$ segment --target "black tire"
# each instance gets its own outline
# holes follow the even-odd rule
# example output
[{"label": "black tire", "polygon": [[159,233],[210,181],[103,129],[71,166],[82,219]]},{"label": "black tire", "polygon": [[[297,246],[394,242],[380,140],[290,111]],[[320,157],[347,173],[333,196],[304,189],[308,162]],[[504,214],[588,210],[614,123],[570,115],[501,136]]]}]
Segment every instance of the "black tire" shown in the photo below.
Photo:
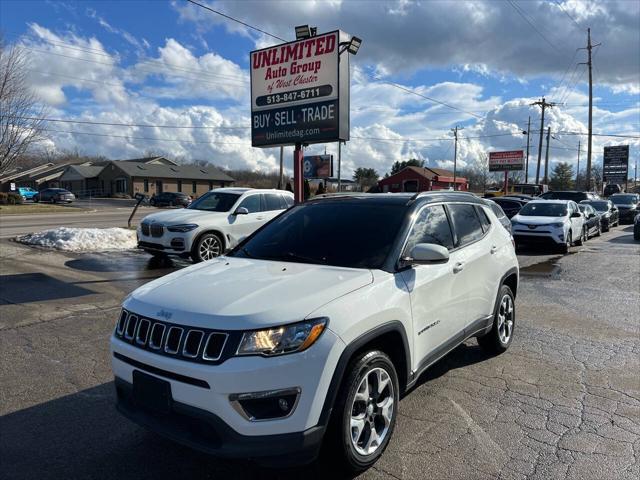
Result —
[{"label": "black tire", "polygon": [[[515,299],[512,291],[508,286],[502,285],[499,291],[494,312],[494,318],[492,327],[490,331],[477,339],[480,347],[489,353],[494,354],[500,354],[506,351],[512,343],[515,326]],[[510,313],[507,311],[510,304],[511,309]],[[503,335],[506,331],[509,335]],[[501,316],[505,318],[501,321]]]},{"label": "black tire", "polygon": [[[332,462],[336,459],[341,459],[340,466],[349,473],[358,473],[370,468],[379,458],[387,447],[395,426],[399,399],[399,385],[396,370],[390,358],[383,351],[374,350],[363,352],[354,358],[348,366],[336,400],[325,443]],[[373,423],[377,433],[379,427],[383,439],[371,454],[363,455],[356,448],[351,436],[356,433],[352,426],[352,416],[356,409],[356,403],[365,407],[359,415],[363,415],[361,435],[354,441],[357,445],[360,438],[365,445],[370,437],[372,423],[367,420],[370,411],[375,412],[371,415],[381,415]],[[379,396],[370,398],[368,402],[356,401],[356,395],[365,396],[362,392],[357,392],[365,377],[372,384],[374,393]],[[384,420],[381,413],[383,409],[378,406],[377,399],[385,395],[393,400],[388,424]],[[377,380],[379,370],[385,372],[389,382],[380,394],[369,378]]]},{"label": "black tire", "polygon": [[575,245],[578,246],[583,246],[585,241],[588,237],[588,227],[583,226],[582,231],[580,237],[576,240]]},{"label": "black tire", "polygon": [[[192,247],[191,256],[194,263],[210,260],[224,253],[224,243],[222,239],[218,234],[212,233],[205,233],[199,237]],[[205,252],[208,248],[204,246],[208,243],[211,244],[217,244],[218,246],[217,253],[213,252],[213,256],[206,256]]]},{"label": "black tire", "polygon": [[600,237],[602,232],[601,224],[598,221],[597,228],[595,235],[596,237]]}]

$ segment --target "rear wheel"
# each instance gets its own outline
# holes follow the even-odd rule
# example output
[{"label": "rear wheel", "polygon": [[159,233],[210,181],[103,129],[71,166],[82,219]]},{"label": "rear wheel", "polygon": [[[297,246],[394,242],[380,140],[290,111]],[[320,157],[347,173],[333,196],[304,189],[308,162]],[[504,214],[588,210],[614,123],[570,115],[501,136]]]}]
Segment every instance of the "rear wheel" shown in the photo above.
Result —
[{"label": "rear wheel", "polygon": [[191,257],[195,263],[210,260],[222,254],[223,252],[223,240],[216,234],[212,233],[208,233],[201,236],[195,243],[192,249]]},{"label": "rear wheel", "polygon": [[349,471],[354,473],[362,471],[373,465],[385,450],[393,433],[396,421],[399,398],[399,385],[396,370],[390,358],[380,350],[364,352],[353,360],[347,370],[345,379],[339,392],[330,427],[330,434],[334,438],[328,438],[328,447],[337,450],[334,454],[343,460],[343,466]]},{"label": "rear wheel", "polygon": [[507,350],[512,342],[515,324],[515,305],[513,293],[508,286],[503,285],[500,290],[498,297],[498,302],[494,314],[494,319],[491,331],[483,336],[478,338],[479,345],[486,351],[493,354],[500,354]]}]

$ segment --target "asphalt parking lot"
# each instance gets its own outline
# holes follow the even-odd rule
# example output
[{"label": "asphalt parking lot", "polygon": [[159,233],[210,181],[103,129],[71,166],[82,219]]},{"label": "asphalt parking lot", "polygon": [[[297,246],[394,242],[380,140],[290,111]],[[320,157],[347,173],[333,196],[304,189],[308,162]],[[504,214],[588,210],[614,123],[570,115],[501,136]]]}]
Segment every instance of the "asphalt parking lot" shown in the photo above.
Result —
[{"label": "asphalt parking lot", "polygon": [[[458,348],[425,373],[418,386],[400,402],[398,425],[389,447],[378,463],[359,478],[432,479],[636,479],[640,478],[640,245],[632,240],[632,227],[626,225],[593,240],[564,256],[521,252],[521,285],[518,293],[516,335],[508,353],[492,358],[482,353],[473,339]],[[121,300],[137,286],[183,266],[184,262],[158,262],[136,252],[88,254],[61,253],[25,247],[0,239],[0,385],[0,476],[4,479],[85,478],[100,479],[231,478],[235,480],[261,478],[333,478],[330,457],[301,470],[283,471],[264,469],[248,462],[221,461],[173,444],[128,422],[115,412],[108,343]]]}]

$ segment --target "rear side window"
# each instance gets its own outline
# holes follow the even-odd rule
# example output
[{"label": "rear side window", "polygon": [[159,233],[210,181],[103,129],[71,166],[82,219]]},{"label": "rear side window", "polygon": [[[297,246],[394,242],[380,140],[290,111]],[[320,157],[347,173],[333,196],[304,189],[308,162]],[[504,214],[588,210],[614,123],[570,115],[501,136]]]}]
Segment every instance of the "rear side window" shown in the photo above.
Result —
[{"label": "rear side window", "polygon": [[294,204],[294,200],[291,196],[287,195],[283,195],[286,205],[287,208],[293,206]]},{"label": "rear side window", "polygon": [[263,198],[265,203],[265,207],[264,210],[267,211],[279,210],[285,208],[281,202],[281,196],[278,194],[263,194]]},{"label": "rear side window", "polygon": [[243,200],[237,208],[243,207],[247,209],[249,213],[256,213],[261,211],[261,203],[260,199],[261,195],[250,195]]},{"label": "rear side window", "polygon": [[490,206],[495,215],[499,218],[506,216],[504,212],[500,206],[496,203],[491,203]]},{"label": "rear side window", "polygon": [[414,246],[419,243],[428,243],[441,245],[448,249],[452,249],[454,245],[450,224],[443,206],[439,205],[425,208],[420,212],[410,233],[407,242],[405,250],[405,255],[409,255]]},{"label": "rear side window", "polygon": [[480,221],[482,228],[485,233],[489,230],[491,226],[491,222],[483,208],[479,206],[476,206],[476,211]]},{"label": "rear side window", "polygon": [[473,242],[481,238],[484,234],[480,221],[476,213],[474,206],[469,204],[453,204],[448,206],[452,221],[454,230],[457,236],[457,246],[460,247]]}]

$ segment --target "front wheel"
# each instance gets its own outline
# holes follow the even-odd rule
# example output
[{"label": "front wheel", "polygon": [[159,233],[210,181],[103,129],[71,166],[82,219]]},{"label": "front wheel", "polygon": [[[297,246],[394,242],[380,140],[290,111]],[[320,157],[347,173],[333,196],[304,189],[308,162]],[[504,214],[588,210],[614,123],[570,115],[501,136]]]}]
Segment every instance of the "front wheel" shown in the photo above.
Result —
[{"label": "front wheel", "polygon": [[211,260],[223,253],[223,244],[221,239],[217,234],[211,233],[203,234],[194,245],[191,256],[195,263]]},{"label": "front wheel", "polygon": [[561,249],[562,253],[569,253],[570,249],[572,245],[572,237],[571,230],[570,230],[567,235],[566,242],[562,245]]},{"label": "front wheel", "polygon": [[352,473],[360,472],[372,466],[384,452],[392,435],[395,425],[399,400],[399,385],[396,371],[391,359],[383,352],[374,350],[365,352],[354,359],[347,370],[345,379],[341,387],[332,419],[331,430],[334,438],[328,438],[330,448],[338,449],[336,454],[342,458],[344,467]]},{"label": "front wheel", "polygon": [[486,351],[493,354],[500,354],[507,350],[512,342],[515,324],[515,305],[513,293],[508,286],[502,284],[498,297],[498,302],[494,314],[494,319],[492,328],[490,332],[478,338],[479,345]]},{"label": "front wheel", "polygon": [[602,232],[601,224],[599,222],[597,225],[597,229],[595,235],[596,237],[600,237]]}]

